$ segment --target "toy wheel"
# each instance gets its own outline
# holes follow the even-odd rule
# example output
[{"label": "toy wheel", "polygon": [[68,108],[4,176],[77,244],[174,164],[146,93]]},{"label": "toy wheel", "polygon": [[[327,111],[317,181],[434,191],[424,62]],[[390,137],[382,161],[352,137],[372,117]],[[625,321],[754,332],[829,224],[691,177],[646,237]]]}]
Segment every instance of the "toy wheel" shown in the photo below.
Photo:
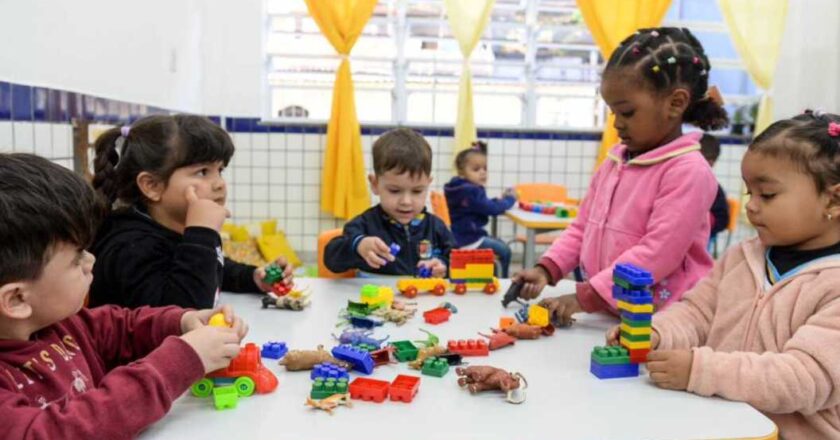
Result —
[{"label": "toy wheel", "polygon": [[204,378],[192,385],[191,389],[191,393],[196,397],[204,398],[209,396],[212,392],[214,386],[212,379]]},{"label": "toy wheel", "polygon": [[456,284],[454,289],[454,293],[459,294],[465,294],[467,290],[467,288],[466,284],[460,283],[461,284]]},{"label": "toy wheel", "polygon": [[418,293],[418,289],[414,286],[409,286],[402,292],[404,296],[405,296],[409,298],[414,298],[416,297]]},{"label": "toy wheel", "polygon": [[441,296],[445,294],[446,290],[446,286],[442,284],[437,284],[432,290],[433,295]]},{"label": "toy wheel", "polygon": [[242,376],[236,379],[234,385],[236,389],[239,396],[245,397],[249,396],[253,394],[255,390],[255,383],[251,378]]},{"label": "toy wheel", "polygon": [[498,288],[499,287],[495,284],[493,283],[489,283],[484,287],[483,292],[489,294],[493,294],[497,292]]}]

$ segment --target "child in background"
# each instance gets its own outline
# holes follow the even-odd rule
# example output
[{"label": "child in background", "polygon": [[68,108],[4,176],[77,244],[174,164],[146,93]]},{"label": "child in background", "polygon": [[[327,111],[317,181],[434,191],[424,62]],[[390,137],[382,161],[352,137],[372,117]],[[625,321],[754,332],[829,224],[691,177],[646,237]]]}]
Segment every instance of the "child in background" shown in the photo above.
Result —
[{"label": "child in background", "polygon": [[[326,267],[333,272],[342,272],[352,269],[383,275],[414,275],[421,267],[429,269],[433,277],[446,277],[448,260],[453,241],[451,233],[441,219],[425,211],[425,205],[431,180],[432,151],[429,145],[421,135],[410,129],[398,128],[384,133],[373,145],[373,160],[374,174],[369,176],[372,192],[380,198],[380,203],[345,224],[343,234],[330,241],[325,249],[324,260]],[[391,253],[391,243],[399,246],[399,252]]]},{"label": "child in background", "polygon": [[709,130],[727,124],[727,116],[715,94],[708,93],[708,74],[711,67],[700,43],[687,29],[675,28],[642,29],[624,40],[611,56],[604,71],[600,91],[615,117],[614,125],[621,140],[611,151],[592,179],[577,218],[540,259],[537,267],[524,271],[513,278],[525,282],[520,293],[525,298],[536,298],[547,283],[554,284],[580,265],[584,281],[577,284],[576,293],[544,300],[556,324],[567,325],[575,312],[617,311],[611,292],[613,267],[616,262],[631,263],[651,271],[654,278],[654,305],[658,310],[676,301],[711,269],[714,262],[707,251],[709,232],[709,213],[717,188],[713,173],[699,151],[700,133],[682,133],[682,124],[689,123]]},{"label": "child in background", "polygon": [[[224,206],[227,188],[222,173],[235,150],[228,134],[207,118],[189,115],[164,116],[158,115],[139,119],[132,127],[124,126],[106,131],[96,141],[94,186],[102,196],[109,214],[91,249],[97,258],[89,305],[115,304],[129,307],[174,305],[197,308],[213,308],[220,290],[236,292],[270,291],[272,287],[262,282],[265,269],[234,262],[222,254],[219,230],[229,213]],[[290,285],[292,267],[281,257],[276,263],[285,267],[285,282]]]},{"label": "child in background", "polygon": [[[166,414],[173,402],[206,373],[228,366],[248,328],[228,309],[188,311],[176,307],[128,309],[114,307],[82,308],[90,283],[94,257],[84,249],[91,241],[101,209],[94,191],[76,174],[41,157],[23,154],[0,154],[0,270],[0,439],[42,438],[107,439],[133,437]],[[233,328],[207,327],[208,318],[221,310]]]},{"label": "child in background", "polygon": [[[653,316],[652,348],[647,365],[651,380],[661,387],[746,402],[774,421],[784,439],[840,439],[840,330],[840,116],[810,113],[774,123],[754,140],[743,159],[741,169],[750,199],[746,206],[747,215],[759,236],[732,247],[716,264],[711,274],[685,295],[682,301]],[[617,344],[618,327],[608,332],[608,343]]]},{"label": "child in background", "polygon": [[[728,227],[730,216],[729,207],[725,192],[719,182],[717,192],[711,208],[711,229],[710,238],[713,238]],[[700,140],[701,149],[701,153],[708,163],[713,168],[721,152],[720,143],[716,137],[704,133]]]},{"label": "child in background", "polygon": [[465,249],[492,249],[501,262],[501,278],[507,278],[511,259],[511,249],[502,241],[488,236],[485,229],[489,216],[501,215],[515,204],[515,198],[512,191],[506,191],[501,198],[488,199],[485,188],[487,181],[487,143],[476,140],[471,148],[459,152],[455,159],[455,165],[458,175],[452,178],[444,187],[446,198],[451,220],[451,227],[457,247]]}]

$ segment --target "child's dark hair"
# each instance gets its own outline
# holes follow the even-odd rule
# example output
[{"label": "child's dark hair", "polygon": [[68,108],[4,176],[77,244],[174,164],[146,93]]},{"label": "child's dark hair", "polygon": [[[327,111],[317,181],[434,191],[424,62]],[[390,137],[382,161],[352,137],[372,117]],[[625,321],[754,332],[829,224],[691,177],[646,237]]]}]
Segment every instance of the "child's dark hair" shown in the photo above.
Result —
[{"label": "child's dark hair", "polygon": [[708,134],[704,133],[701,138],[700,141],[701,150],[700,151],[703,156],[708,162],[712,163],[716,162],[719,157],[721,152],[721,148],[719,140],[715,136]]},{"label": "child's dark hair", "polygon": [[207,118],[193,115],[153,115],[138,120],[130,127],[117,127],[104,132],[95,142],[95,153],[93,186],[101,194],[109,210],[117,200],[123,205],[143,204],[144,198],[136,183],[137,175],[145,171],[166,182],[176,169],[195,164],[220,161],[227,165],[234,152],[234,145],[226,132]]},{"label": "child's dark hair", "polygon": [[830,186],[840,183],[840,116],[810,111],[795,117],[775,122],[754,139],[747,150],[791,160],[803,171],[812,176],[819,192],[826,190]]},{"label": "child's dark hair", "polygon": [[416,131],[406,128],[395,128],[384,133],[373,143],[373,163],[375,175],[379,176],[389,171],[393,171],[397,174],[408,172],[411,177],[431,174],[432,150],[425,138]]},{"label": "child's dark hair", "polygon": [[0,244],[0,286],[10,282],[34,280],[39,278],[56,245],[66,243],[82,249],[88,247],[92,240],[99,223],[101,207],[94,191],[80,176],[65,168],[46,159],[34,155],[17,153],[9,154],[0,154]]},{"label": "child's dark hair", "polygon": [[678,87],[687,88],[690,94],[690,103],[683,115],[683,121],[697,126],[705,130],[718,129],[728,125],[728,117],[725,109],[714,99],[707,95],[710,63],[701,44],[689,30],[684,28],[663,27],[642,29],[624,40],[612,54],[605,68],[604,75],[619,68],[633,68],[655,91],[666,92]]},{"label": "child's dark hair", "polygon": [[470,148],[461,151],[456,155],[455,162],[455,167],[458,172],[462,172],[463,171],[469,157],[473,154],[487,156],[487,143],[484,141],[478,140],[473,142]]}]

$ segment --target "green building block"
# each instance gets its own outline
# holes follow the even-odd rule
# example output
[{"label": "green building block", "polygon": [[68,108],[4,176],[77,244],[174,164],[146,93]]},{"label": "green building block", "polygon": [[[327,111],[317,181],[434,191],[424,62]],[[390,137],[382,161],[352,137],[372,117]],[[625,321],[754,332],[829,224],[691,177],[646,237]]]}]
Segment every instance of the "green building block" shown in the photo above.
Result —
[{"label": "green building block", "polygon": [[265,283],[270,284],[281,281],[283,278],[283,269],[274,263],[265,266],[265,275],[264,279]]},{"label": "green building block", "polygon": [[235,386],[230,385],[228,386],[222,386],[214,388],[212,392],[214,400],[214,405],[217,410],[230,409],[236,408],[239,396]]},{"label": "green building block", "polygon": [[414,361],[417,357],[418,353],[418,349],[412,342],[407,340],[401,341],[395,341],[389,344],[395,348],[394,355],[396,359],[400,362],[405,362]]},{"label": "green building block", "polygon": [[621,337],[633,342],[649,342],[651,339],[651,335],[632,335],[626,332],[622,331],[620,333]]},{"label": "green building block", "polygon": [[370,284],[365,284],[362,288],[360,293],[362,298],[374,298],[378,297],[379,286]]},{"label": "green building block", "polygon": [[652,323],[650,320],[643,320],[645,321],[638,320],[634,320],[621,317],[621,322],[631,327],[640,328],[642,328],[651,327]]},{"label": "green building block", "polygon": [[425,359],[421,370],[422,374],[427,375],[438,377],[442,377],[448,372],[449,368],[448,362],[444,359],[436,357],[432,357]]},{"label": "green building block", "polygon": [[619,346],[613,346],[603,347],[597,346],[593,348],[591,355],[592,360],[602,365],[607,365],[630,364],[629,352],[626,348]]},{"label": "green building block", "polygon": [[366,316],[370,314],[376,308],[364,303],[348,300],[347,311],[349,314],[357,316]]},{"label": "green building block", "polygon": [[310,397],[317,400],[326,398],[336,394],[343,394],[348,392],[348,378],[342,378],[338,379],[332,378],[328,378],[318,377],[312,383],[312,388],[310,393]]}]

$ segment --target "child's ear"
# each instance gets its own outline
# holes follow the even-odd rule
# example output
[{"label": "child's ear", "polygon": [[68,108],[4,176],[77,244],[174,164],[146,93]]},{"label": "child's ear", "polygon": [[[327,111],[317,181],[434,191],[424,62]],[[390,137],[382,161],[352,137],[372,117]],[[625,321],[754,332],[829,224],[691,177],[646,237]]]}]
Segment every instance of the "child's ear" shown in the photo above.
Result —
[{"label": "child's ear", "polygon": [[840,184],[830,185],[826,190],[829,198],[827,209],[827,214],[831,215],[831,219],[840,219]]},{"label": "child's ear", "polygon": [[27,298],[29,294],[28,288],[28,284],[24,282],[13,282],[0,286],[0,316],[16,319],[26,319],[30,317],[32,313],[32,308]]},{"label": "child's ear", "polygon": [[682,116],[687,109],[691,101],[690,92],[684,88],[676,88],[670,95],[668,101],[668,116],[672,118],[677,118],[682,119]]},{"label": "child's ear", "polygon": [[165,189],[165,185],[155,176],[149,172],[143,171],[138,174],[136,178],[136,183],[139,189],[145,198],[153,202],[157,202],[161,200],[163,192]]},{"label": "child's ear", "polygon": [[378,183],[378,181],[377,176],[373,173],[372,173],[368,175],[368,179],[371,187],[371,191],[376,195],[379,196]]}]

